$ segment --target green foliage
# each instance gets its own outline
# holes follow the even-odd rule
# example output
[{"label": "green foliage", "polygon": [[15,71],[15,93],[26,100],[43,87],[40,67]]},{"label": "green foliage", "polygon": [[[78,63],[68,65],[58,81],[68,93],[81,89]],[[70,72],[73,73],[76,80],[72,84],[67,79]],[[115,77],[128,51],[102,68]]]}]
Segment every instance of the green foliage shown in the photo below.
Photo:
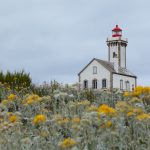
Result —
[{"label": "green foliage", "polygon": [[88,89],[87,89],[85,90],[84,90],[82,94],[83,96],[84,97],[88,100],[92,102],[95,100],[93,99],[97,99],[96,98],[93,91]]},{"label": "green foliage", "polygon": [[42,85],[38,86],[34,85],[33,84],[30,88],[33,93],[38,95],[41,96],[46,96],[51,95],[55,92],[54,91],[60,88],[60,85],[57,81],[53,80],[55,81],[51,81],[51,84],[47,84],[46,82]]},{"label": "green foliage", "polygon": [[0,75],[0,82],[3,84],[7,85],[7,88],[8,86],[11,90],[15,90],[19,91],[24,88],[29,87],[31,85],[32,81],[30,77],[30,74],[29,73],[25,73],[23,69],[22,71],[18,72],[10,73],[12,72],[8,71],[7,72],[5,75],[1,70]]}]

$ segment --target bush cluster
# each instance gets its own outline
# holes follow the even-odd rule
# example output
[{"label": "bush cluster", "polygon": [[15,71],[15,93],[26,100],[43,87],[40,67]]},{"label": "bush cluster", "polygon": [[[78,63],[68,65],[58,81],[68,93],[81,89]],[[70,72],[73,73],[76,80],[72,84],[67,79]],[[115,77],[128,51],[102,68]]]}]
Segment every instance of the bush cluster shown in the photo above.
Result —
[{"label": "bush cluster", "polygon": [[23,69],[22,71],[18,72],[10,73],[12,72],[8,71],[7,72],[6,74],[1,71],[0,74],[0,82],[5,85],[12,90],[16,90],[19,91],[23,88],[29,87],[31,85],[32,81],[30,77],[30,74],[25,72]]}]

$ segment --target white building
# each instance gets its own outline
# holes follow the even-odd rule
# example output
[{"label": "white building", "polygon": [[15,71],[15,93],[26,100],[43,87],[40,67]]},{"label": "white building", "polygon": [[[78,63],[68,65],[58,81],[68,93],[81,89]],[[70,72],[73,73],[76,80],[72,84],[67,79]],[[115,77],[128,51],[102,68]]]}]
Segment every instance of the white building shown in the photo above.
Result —
[{"label": "white building", "polygon": [[126,51],[127,43],[128,43],[127,39],[122,37],[122,30],[116,24],[116,26],[112,31],[112,36],[111,38],[107,38],[108,54],[108,61],[101,60],[96,58],[93,58],[82,70],[79,74],[78,73],[79,79],[80,89],[88,89],[86,88],[93,89],[107,89],[111,90],[114,89],[118,89],[126,91],[130,91],[133,90],[136,85],[136,81],[137,77],[129,71],[126,67]]}]

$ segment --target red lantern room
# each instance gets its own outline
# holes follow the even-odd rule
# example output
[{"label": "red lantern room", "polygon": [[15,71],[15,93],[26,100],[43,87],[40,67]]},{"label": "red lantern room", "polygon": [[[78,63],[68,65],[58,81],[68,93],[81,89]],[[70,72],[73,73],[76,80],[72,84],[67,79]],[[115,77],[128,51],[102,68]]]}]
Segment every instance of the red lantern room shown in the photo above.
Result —
[{"label": "red lantern room", "polygon": [[112,37],[121,37],[122,35],[122,29],[118,27],[120,26],[117,25],[116,26],[112,31]]}]

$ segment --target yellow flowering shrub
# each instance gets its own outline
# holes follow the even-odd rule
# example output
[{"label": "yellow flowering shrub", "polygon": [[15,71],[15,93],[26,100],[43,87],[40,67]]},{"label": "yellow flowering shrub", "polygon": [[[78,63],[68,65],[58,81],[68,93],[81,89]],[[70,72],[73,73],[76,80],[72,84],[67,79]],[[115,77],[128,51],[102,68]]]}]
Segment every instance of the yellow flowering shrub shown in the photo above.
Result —
[{"label": "yellow flowering shrub", "polygon": [[112,108],[105,104],[104,104],[100,106],[99,106],[98,110],[97,110],[99,114],[112,115],[116,114],[116,110],[113,108]]},{"label": "yellow flowering shrub", "polygon": [[40,100],[40,97],[38,95],[32,94],[33,95],[29,95],[25,101],[22,102],[26,105],[30,105],[36,103]]},{"label": "yellow flowering shrub", "polygon": [[126,97],[130,96],[134,97],[138,97],[142,94],[143,94],[145,95],[150,94],[150,87],[136,86],[134,90],[135,91],[129,92],[124,92],[124,96]]},{"label": "yellow flowering shrub", "polygon": [[150,94],[150,87],[147,87],[137,86],[133,92],[132,91],[132,96],[138,96],[142,94]]},{"label": "yellow flowering shrub", "polygon": [[142,113],[144,114],[137,115],[136,118],[138,121],[143,121],[149,119],[150,119],[150,114]]}]

